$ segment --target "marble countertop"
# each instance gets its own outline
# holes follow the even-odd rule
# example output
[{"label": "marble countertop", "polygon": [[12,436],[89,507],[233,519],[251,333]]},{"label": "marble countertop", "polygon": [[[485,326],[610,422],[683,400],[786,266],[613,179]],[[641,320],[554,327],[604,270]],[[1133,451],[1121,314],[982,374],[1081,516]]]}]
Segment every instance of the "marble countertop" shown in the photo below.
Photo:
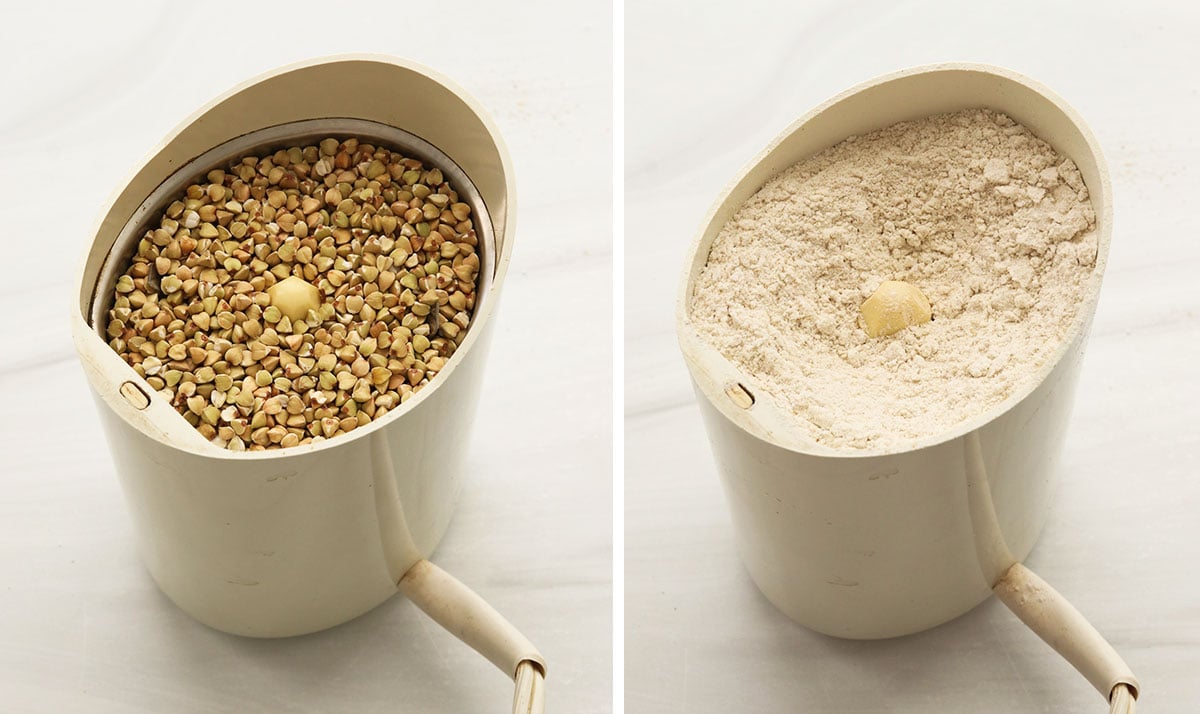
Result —
[{"label": "marble countertop", "polygon": [[[513,688],[501,673],[398,596],[351,623],[315,635],[273,642],[228,636],[196,623],[162,596],[138,561],[131,523],[69,335],[66,316],[72,277],[102,204],[144,154],[192,110],[242,80],[283,63],[339,52],[383,52],[415,59],[450,75],[492,111],[514,159],[519,189],[518,241],[493,342],[469,461],[473,475],[435,561],[480,592],[538,645],[549,662],[548,700],[553,712],[611,712],[611,194],[611,18],[604,5],[570,8],[543,1],[503,9],[486,2],[458,3],[449,11],[365,1],[344,7],[314,1],[247,5],[91,5],[69,10],[38,2],[0,11],[6,37],[0,83],[0,195],[6,197],[0,247],[4,254],[0,372],[0,446],[5,494],[0,500],[0,699],[10,712],[261,711],[460,712],[507,711]],[[564,230],[566,217],[591,203],[604,208]]]},{"label": "marble countertop", "polygon": [[772,138],[809,109],[855,83],[904,67],[944,60],[1000,64],[1038,79],[1065,97],[1089,121],[1107,155],[1115,190],[1115,227],[1109,265],[1079,386],[1053,511],[1028,564],[1070,599],[1110,640],[1141,679],[1143,712],[1200,711],[1200,479],[1196,468],[1200,453],[1200,251],[1195,214],[1200,173],[1200,96],[1191,70],[1200,64],[1196,9],[1182,4],[1089,3],[1086,10],[1024,0],[987,4],[931,0],[923,2],[741,3],[712,12],[686,11],[677,3],[642,1],[626,8],[625,504],[625,710],[633,714],[730,712],[1101,712],[1107,707],[1085,681],[993,598],[958,620],[915,636],[874,643],[825,638],[790,622],[758,593],[736,556],[725,502],[674,336],[674,297],[688,244],[724,183]]}]

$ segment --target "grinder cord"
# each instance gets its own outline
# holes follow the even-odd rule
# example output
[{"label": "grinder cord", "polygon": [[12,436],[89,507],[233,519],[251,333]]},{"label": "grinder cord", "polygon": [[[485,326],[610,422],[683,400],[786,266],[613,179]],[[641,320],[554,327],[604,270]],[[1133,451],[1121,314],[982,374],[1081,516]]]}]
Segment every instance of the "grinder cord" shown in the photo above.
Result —
[{"label": "grinder cord", "polygon": [[1136,698],[1133,692],[1128,685],[1123,683],[1117,685],[1113,690],[1110,702],[1110,714],[1135,714],[1136,708]]},{"label": "grinder cord", "polygon": [[541,714],[544,710],[546,664],[540,653],[519,631],[476,593],[428,560],[420,560],[403,575],[397,585],[402,593],[436,622],[489,660],[514,680],[515,688],[512,710],[514,714]]},{"label": "grinder cord", "polygon": [[545,678],[543,673],[536,664],[528,660],[524,660],[518,666],[515,681],[515,688],[512,714],[541,714],[544,710]]},{"label": "grinder cord", "polygon": [[993,586],[994,593],[1023,622],[1081,673],[1110,702],[1110,714],[1133,714],[1139,686],[1136,678],[1128,666],[1097,630],[1058,592],[1038,576],[1020,563],[1015,563]]}]

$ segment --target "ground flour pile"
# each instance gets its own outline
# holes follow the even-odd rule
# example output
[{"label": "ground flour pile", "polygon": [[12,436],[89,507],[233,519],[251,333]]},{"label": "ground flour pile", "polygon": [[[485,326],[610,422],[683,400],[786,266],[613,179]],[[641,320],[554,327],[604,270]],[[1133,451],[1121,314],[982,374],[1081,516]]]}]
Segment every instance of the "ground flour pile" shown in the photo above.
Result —
[{"label": "ground flour pile", "polygon": [[[1095,215],[1077,167],[1009,117],[992,111],[970,110],[903,123],[847,140],[784,171],[751,197],[723,228],[697,281],[690,308],[691,320],[707,340],[755,379],[751,389],[794,415],[798,431],[820,444],[841,449],[888,449],[943,432],[1004,400],[1016,387],[1027,382],[1059,344],[1075,314],[1096,259]],[[912,282],[930,299],[933,321],[878,338],[867,337],[858,311],[863,302],[885,279]]]}]

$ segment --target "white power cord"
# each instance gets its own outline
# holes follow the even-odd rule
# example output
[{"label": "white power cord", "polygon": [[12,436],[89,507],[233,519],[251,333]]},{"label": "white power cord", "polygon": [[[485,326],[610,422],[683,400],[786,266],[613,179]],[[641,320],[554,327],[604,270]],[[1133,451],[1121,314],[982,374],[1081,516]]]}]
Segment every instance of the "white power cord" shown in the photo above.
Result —
[{"label": "white power cord", "polygon": [[1131,670],[1115,650],[1091,624],[1056,590],[1022,564],[1016,563],[993,586],[994,593],[1023,622],[1081,673],[1110,703],[1110,714],[1133,714],[1139,683]]},{"label": "white power cord", "polygon": [[1110,698],[1110,714],[1135,714],[1136,706],[1136,696],[1127,684],[1122,683],[1115,687]]},{"label": "white power cord", "polygon": [[964,439],[964,463],[968,506],[973,532],[977,558],[982,574],[1000,600],[1029,627],[1079,671],[1110,702],[1110,714],[1133,714],[1139,686],[1130,668],[1092,625],[1058,592],[1014,557],[1005,540],[993,502],[979,432],[975,430]]},{"label": "white power cord", "polygon": [[400,591],[436,622],[489,660],[514,680],[515,688],[512,711],[516,714],[542,714],[544,710],[546,665],[540,653],[519,631],[476,593],[450,575],[427,560],[420,560],[403,575],[398,584]]},{"label": "white power cord", "polygon": [[542,714],[544,710],[545,678],[541,669],[531,661],[525,660],[518,667],[515,679],[515,689],[513,705],[513,714]]}]

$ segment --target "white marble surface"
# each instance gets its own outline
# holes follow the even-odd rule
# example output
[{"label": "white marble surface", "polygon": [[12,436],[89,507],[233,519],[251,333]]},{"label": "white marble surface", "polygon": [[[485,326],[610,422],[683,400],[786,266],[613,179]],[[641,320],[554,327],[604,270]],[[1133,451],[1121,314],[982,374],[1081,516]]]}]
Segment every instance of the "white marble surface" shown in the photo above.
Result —
[{"label": "white marble surface", "polygon": [[[130,522],[69,337],[66,318],[70,282],[101,204],[141,157],[176,123],[208,99],[258,72],[298,59],[346,51],[382,51],[422,61],[453,77],[493,112],[514,158],[519,189],[517,246],[501,311],[470,459],[474,475],[435,560],[479,591],[541,647],[550,664],[549,705],[556,712],[611,711],[611,19],[604,5],[568,9],[547,1],[504,8],[483,1],[448,6],[291,2],[266,4],[95,4],[77,9],[32,2],[0,10],[5,39],[0,81],[0,195],[5,196],[0,244],[4,255],[0,368],[0,484],[0,710],[20,712],[248,711],[507,712],[512,688],[503,675],[398,597],[344,627],[301,638],[263,642],[224,635],[192,621],[159,593],[137,560]],[[594,207],[581,221],[580,206]]]},{"label": "white marble surface", "polygon": [[881,642],[842,641],[814,634],[787,620],[761,597],[736,559],[725,504],[673,333],[673,301],[685,251],[706,210],[732,174],[795,118],[833,94],[870,77],[907,66],[949,60],[991,62],[1031,75],[1058,91],[1087,118],[1107,153],[1114,183],[1116,226],[1108,271],[1085,363],[1053,513],[1029,563],[1104,631],[1142,680],[1141,712],[1200,711],[1200,429],[1200,242],[1196,218],[1200,154],[1195,118],[1200,110],[1194,72],[1200,61],[1194,30],[1200,15],[1184,3],[1089,3],[1086,12],[1043,2],[965,3],[950,1],[738,3],[702,12],[685,3],[638,2],[626,9],[626,308],[625,536],[626,710],[632,714],[728,712],[1099,712],[1107,709],[1091,687],[994,599],[950,624],[916,636]]}]

